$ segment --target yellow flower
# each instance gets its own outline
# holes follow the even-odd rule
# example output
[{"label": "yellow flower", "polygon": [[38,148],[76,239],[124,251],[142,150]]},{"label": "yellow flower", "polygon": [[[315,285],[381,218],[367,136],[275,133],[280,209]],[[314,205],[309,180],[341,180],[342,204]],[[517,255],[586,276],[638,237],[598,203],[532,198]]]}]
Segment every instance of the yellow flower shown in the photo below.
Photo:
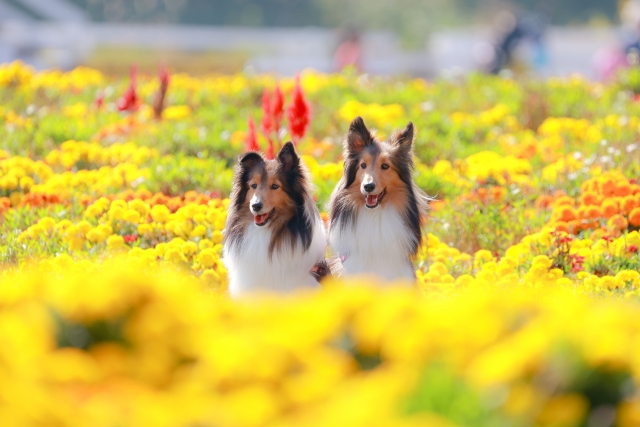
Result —
[{"label": "yellow flower", "polygon": [[107,247],[112,250],[116,250],[125,247],[125,242],[123,237],[119,235],[112,235],[107,238]]},{"label": "yellow flower", "polygon": [[193,237],[201,237],[205,235],[206,234],[207,228],[203,225],[198,225],[192,230],[191,235]]},{"label": "yellow flower", "polygon": [[205,249],[203,250],[199,253],[197,258],[199,263],[205,267],[209,267],[213,266],[216,262],[217,258],[217,254],[215,253],[213,249],[209,248],[210,249]]},{"label": "yellow flower", "polygon": [[180,105],[178,106],[170,106],[165,109],[163,113],[163,118],[167,120],[183,120],[191,115],[191,108],[185,105]]},{"label": "yellow flower", "polygon": [[129,209],[123,215],[123,219],[128,222],[136,224],[140,221],[140,214],[137,210]]},{"label": "yellow flower", "polygon": [[94,227],[88,221],[84,220],[81,220],[77,225],[78,230],[84,235],[85,235]]},{"label": "yellow flower", "polygon": [[166,250],[163,255],[164,259],[173,262],[181,262],[186,261],[186,258],[182,252],[177,248],[171,247]]},{"label": "yellow flower", "polygon": [[152,207],[151,211],[151,215],[154,221],[162,223],[164,223],[169,219],[170,213],[169,209],[164,205],[156,205]]},{"label": "yellow flower", "polygon": [[149,224],[148,224],[143,223],[138,225],[138,232],[140,235],[144,235],[152,233],[153,229],[153,227]]}]

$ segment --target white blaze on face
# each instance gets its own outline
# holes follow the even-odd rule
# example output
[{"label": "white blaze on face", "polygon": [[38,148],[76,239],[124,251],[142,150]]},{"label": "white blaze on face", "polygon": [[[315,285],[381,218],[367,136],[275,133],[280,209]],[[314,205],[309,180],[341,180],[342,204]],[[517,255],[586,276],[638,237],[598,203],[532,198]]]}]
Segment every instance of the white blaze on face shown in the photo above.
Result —
[{"label": "white blaze on face", "polygon": [[254,194],[250,201],[250,204],[249,204],[251,212],[252,212],[254,215],[258,213],[254,211],[253,206],[254,204],[262,202],[261,201],[260,199],[257,194],[258,193]]}]

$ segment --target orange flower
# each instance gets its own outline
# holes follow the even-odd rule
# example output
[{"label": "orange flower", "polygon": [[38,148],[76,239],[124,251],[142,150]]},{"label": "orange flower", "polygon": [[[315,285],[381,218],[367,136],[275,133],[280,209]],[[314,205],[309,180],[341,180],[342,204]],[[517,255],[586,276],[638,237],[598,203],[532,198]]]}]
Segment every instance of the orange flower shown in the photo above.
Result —
[{"label": "orange flower", "polygon": [[631,194],[631,187],[629,183],[629,182],[624,181],[620,181],[617,186],[615,190],[615,194],[618,196],[623,197],[628,195]]},{"label": "orange flower", "polygon": [[562,207],[559,212],[559,220],[565,222],[567,222],[578,219],[575,211],[572,207],[568,206],[562,206]]},{"label": "orange flower", "polygon": [[504,196],[506,192],[505,188],[504,188],[500,186],[495,186],[491,188],[491,194],[494,201],[501,201]]},{"label": "orange flower", "polygon": [[200,194],[195,198],[194,202],[197,204],[208,204],[208,203],[211,199],[210,197],[205,194]]},{"label": "orange flower", "polygon": [[578,218],[578,219],[583,220],[587,218],[587,212],[586,214],[587,208],[586,206],[580,206],[577,210],[576,214]]},{"label": "orange flower", "polygon": [[615,200],[611,199],[606,199],[602,204],[602,211],[605,217],[608,218],[612,217],[614,215],[618,214],[620,211],[618,204]]},{"label": "orange flower", "polygon": [[192,190],[189,191],[188,191],[184,194],[184,198],[186,202],[194,202],[199,194],[196,191]]},{"label": "orange flower", "polygon": [[446,201],[444,200],[434,200],[429,203],[429,205],[431,210],[433,211],[437,211],[441,209],[446,206]]},{"label": "orange flower", "polygon": [[582,223],[578,220],[573,220],[568,222],[567,226],[568,230],[568,232],[572,234],[576,234],[580,231],[582,227]]},{"label": "orange flower", "polygon": [[585,217],[589,219],[597,219],[602,217],[603,216],[603,212],[601,208],[597,206],[588,206],[586,209],[585,213]]},{"label": "orange flower", "polygon": [[625,214],[629,214],[635,207],[639,207],[636,198],[633,196],[627,196],[622,199],[621,206],[621,212]]},{"label": "orange flower", "polygon": [[9,198],[7,197],[0,197],[0,214],[11,207],[11,202]]},{"label": "orange flower", "polygon": [[486,202],[488,196],[488,192],[486,188],[482,187],[476,191],[479,200],[484,203],[485,202]]},{"label": "orange flower", "polygon": [[602,191],[603,195],[607,196],[607,197],[616,195],[615,194],[616,188],[616,184],[613,180],[613,179],[610,178],[605,180],[602,182]]},{"label": "orange flower", "polygon": [[616,230],[623,230],[627,228],[628,224],[627,220],[621,215],[619,214],[615,214],[617,215],[614,215],[609,219],[608,224],[609,228]]},{"label": "orange flower", "polygon": [[146,189],[140,189],[136,191],[136,198],[140,199],[144,201],[148,200],[149,199],[153,196],[153,193],[150,191]]},{"label": "orange flower", "polygon": [[588,192],[583,193],[581,197],[581,204],[586,205],[600,205],[602,201],[601,197],[596,192],[590,191],[586,191]]},{"label": "orange flower", "polygon": [[557,223],[556,222],[555,227],[556,231],[561,232],[569,233],[569,228],[567,223],[562,221]]},{"label": "orange flower", "polygon": [[150,203],[151,205],[166,204],[170,198],[161,193],[157,193],[151,198]]},{"label": "orange flower", "polygon": [[575,206],[575,200],[572,198],[568,196],[561,196],[555,200],[554,205],[557,206],[566,205],[571,206]]},{"label": "orange flower", "polygon": [[637,207],[633,209],[629,215],[629,222],[632,226],[636,227],[640,226],[640,207]]},{"label": "orange flower", "polygon": [[172,213],[175,213],[179,208],[183,206],[182,198],[178,197],[173,197],[167,201],[166,205]]},{"label": "orange flower", "polygon": [[536,199],[535,204],[536,208],[539,209],[548,209],[552,203],[553,199],[551,196],[547,195],[541,195]]}]

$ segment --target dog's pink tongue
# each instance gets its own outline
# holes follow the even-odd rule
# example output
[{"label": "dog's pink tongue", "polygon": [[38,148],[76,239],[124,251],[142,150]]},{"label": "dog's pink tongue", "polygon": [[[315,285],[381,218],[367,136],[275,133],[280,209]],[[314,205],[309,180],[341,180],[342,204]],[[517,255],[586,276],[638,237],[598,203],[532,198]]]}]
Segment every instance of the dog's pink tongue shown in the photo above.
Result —
[{"label": "dog's pink tongue", "polygon": [[373,206],[377,203],[378,197],[378,195],[369,195],[366,197],[366,201],[369,206]]},{"label": "dog's pink tongue", "polygon": [[260,224],[267,220],[268,214],[263,214],[261,215],[256,215],[254,219],[256,223]]}]

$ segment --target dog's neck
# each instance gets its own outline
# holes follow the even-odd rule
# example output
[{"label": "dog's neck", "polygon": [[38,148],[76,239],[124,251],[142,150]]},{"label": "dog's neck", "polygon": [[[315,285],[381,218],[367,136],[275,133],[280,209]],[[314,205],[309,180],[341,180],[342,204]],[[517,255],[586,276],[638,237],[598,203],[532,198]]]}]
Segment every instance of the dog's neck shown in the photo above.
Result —
[{"label": "dog's neck", "polygon": [[357,209],[354,216],[354,220],[343,224],[333,224],[330,234],[330,245],[335,254],[341,257],[345,275],[360,274],[375,274],[389,280],[404,278],[411,279],[414,275],[411,258],[413,249],[416,245],[416,237],[406,225],[401,214],[392,206],[382,206],[372,209],[362,207]]},{"label": "dog's neck", "polygon": [[273,236],[273,230],[269,227],[261,228],[249,223],[245,228],[243,234],[235,244],[225,244],[223,260],[229,271],[230,282],[229,289],[230,293],[235,296],[251,290],[290,291],[298,287],[310,287],[317,286],[317,282],[310,272],[315,265],[324,259],[326,248],[326,235],[318,217],[316,222],[309,225],[311,229],[311,243],[304,251],[301,240],[290,232],[287,238],[298,239],[294,248],[289,241],[285,241],[281,248],[271,251],[270,246]]}]

